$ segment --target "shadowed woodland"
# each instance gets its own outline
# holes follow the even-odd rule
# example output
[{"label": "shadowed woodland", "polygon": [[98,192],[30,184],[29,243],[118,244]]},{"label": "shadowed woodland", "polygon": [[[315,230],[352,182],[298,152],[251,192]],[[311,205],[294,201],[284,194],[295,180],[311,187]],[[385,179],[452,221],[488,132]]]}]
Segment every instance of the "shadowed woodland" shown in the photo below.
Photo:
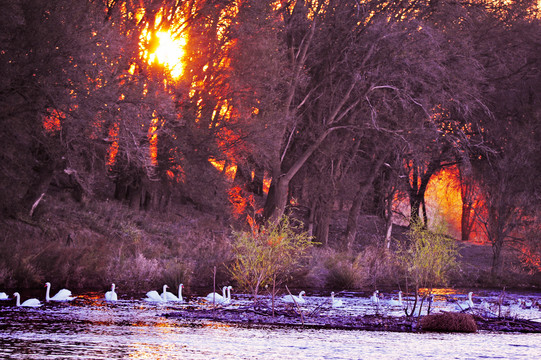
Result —
[{"label": "shadowed woodland", "polygon": [[[35,287],[51,276],[59,283],[98,288],[112,281],[132,290],[166,281],[204,287],[212,286],[212,268],[217,265],[216,282],[231,281],[239,256],[239,239],[285,217],[301,227],[297,230],[313,241],[286,264],[281,281],[292,285],[343,289],[395,286],[406,281],[399,254],[413,242],[410,230],[444,232],[452,223],[458,231],[458,266],[447,269],[449,274],[418,285],[503,286],[540,286],[541,259],[540,219],[541,185],[541,15],[538,1],[361,1],[105,0],[71,1],[18,0],[0,3],[0,194],[0,287]],[[460,198],[452,204],[460,214],[449,218],[427,203],[427,190],[432,186],[453,187]],[[471,243],[483,243],[483,252]]]}]

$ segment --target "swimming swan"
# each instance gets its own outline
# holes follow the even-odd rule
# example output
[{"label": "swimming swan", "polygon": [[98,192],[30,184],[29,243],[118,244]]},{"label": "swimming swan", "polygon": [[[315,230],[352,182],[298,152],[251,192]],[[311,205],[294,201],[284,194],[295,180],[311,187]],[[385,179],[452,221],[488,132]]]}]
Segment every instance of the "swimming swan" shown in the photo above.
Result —
[{"label": "swimming swan", "polygon": [[335,299],[335,293],[333,292],[331,292],[331,304],[332,308],[343,307],[343,301],[340,299]]},{"label": "swimming swan", "polygon": [[38,307],[42,305],[40,301],[38,299],[34,298],[29,299],[25,301],[21,304],[20,301],[20,295],[17,291],[13,294],[16,298],[16,306],[31,307]]},{"label": "swimming swan", "polygon": [[375,290],[370,299],[373,305],[379,305],[379,291],[377,290]]},{"label": "swimming swan", "polygon": [[473,309],[474,305],[472,298],[473,292],[469,292],[468,295],[468,299],[466,302],[458,303],[457,304],[457,310],[460,311],[465,311]]},{"label": "swimming swan", "polygon": [[164,284],[161,296],[155,289],[146,293],[147,298],[143,299],[146,301],[151,302],[167,302],[165,293],[168,286]]},{"label": "swimming swan", "polygon": [[231,303],[232,300],[231,295],[231,291],[233,288],[232,286],[228,286],[227,301],[228,304]]},{"label": "swimming swan", "polygon": [[172,293],[167,291],[165,292],[166,300],[169,301],[183,302],[182,292],[183,284],[179,284],[178,291],[178,296],[177,296]]},{"label": "swimming swan", "polygon": [[115,291],[115,284],[113,283],[110,291],[107,291],[105,294],[105,299],[108,301],[117,301],[118,299],[117,294]]},{"label": "swimming swan", "polygon": [[52,297],[50,297],[50,289],[51,285],[50,282],[46,282],[45,286],[47,287],[46,294],[46,301],[70,301],[76,298],[72,296],[72,295],[71,291],[66,289],[62,289],[59,291]]},{"label": "swimming swan", "polygon": [[298,304],[303,304],[307,301],[303,298],[303,295],[305,295],[305,291],[301,291],[299,294],[299,296],[289,295],[284,296],[283,299],[284,302],[292,304],[296,302]]},{"label": "swimming swan", "polygon": [[210,293],[203,299],[209,302],[214,302],[220,304],[225,304],[231,301],[229,300],[228,295],[228,289],[230,293],[230,290],[228,286],[224,286],[222,290],[223,294],[224,295],[221,295],[215,292],[211,293]]},{"label": "swimming swan", "polygon": [[402,293],[402,291],[399,291],[398,294],[398,300],[393,299],[389,300],[388,305],[394,307],[403,306]]},{"label": "swimming swan", "polygon": [[8,300],[9,298],[5,292],[0,292],[0,300]]}]

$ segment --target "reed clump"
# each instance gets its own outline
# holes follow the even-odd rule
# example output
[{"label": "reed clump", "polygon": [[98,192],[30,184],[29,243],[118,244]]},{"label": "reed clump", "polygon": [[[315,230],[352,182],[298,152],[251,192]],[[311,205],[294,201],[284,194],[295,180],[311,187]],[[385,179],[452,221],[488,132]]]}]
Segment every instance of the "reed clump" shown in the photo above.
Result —
[{"label": "reed clump", "polygon": [[444,313],[434,314],[425,316],[421,319],[420,324],[422,331],[455,332],[473,333],[478,331],[478,327],[472,315],[465,313],[446,312]]}]

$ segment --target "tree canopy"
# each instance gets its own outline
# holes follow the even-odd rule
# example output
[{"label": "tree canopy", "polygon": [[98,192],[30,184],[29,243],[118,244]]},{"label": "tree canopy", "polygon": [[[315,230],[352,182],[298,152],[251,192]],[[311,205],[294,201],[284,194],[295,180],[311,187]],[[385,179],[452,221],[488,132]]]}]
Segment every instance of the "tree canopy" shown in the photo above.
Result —
[{"label": "tree canopy", "polygon": [[67,189],[81,202],[90,197],[113,198],[145,211],[167,211],[173,202],[189,202],[200,208],[238,216],[249,208],[234,209],[251,197],[251,207],[264,219],[281,219],[284,213],[301,209],[309,234],[328,245],[333,211],[338,208],[349,212],[347,228],[338,238],[341,245],[350,248],[356,237],[358,214],[373,213],[390,221],[396,200],[405,195],[409,209],[408,220],[428,222],[425,192],[434,176],[448,167],[459,166],[466,182],[476,185],[484,200],[475,215],[494,247],[494,267],[498,269],[501,246],[512,239],[525,239],[523,235],[539,227],[539,125],[541,121],[541,40],[539,4],[535,1],[492,2],[481,1],[344,1],[124,0],[53,1],[17,0],[0,4],[0,83],[1,125],[0,197],[4,214],[29,217],[52,186]]}]

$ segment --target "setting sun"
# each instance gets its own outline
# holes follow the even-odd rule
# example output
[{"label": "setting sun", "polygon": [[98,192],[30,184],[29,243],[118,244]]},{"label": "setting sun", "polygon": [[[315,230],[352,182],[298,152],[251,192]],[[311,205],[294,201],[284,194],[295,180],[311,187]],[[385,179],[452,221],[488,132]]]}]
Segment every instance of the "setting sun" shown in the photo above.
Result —
[{"label": "setting sun", "polygon": [[149,55],[149,63],[156,61],[168,68],[173,78],[177,78],[181,76],[183,71],[183,66],[182,59],[184,55],[184,47],[186,43],[185,39],[181,37],[179,38],[175,38],[168,32],[162,31],[155,34],[159,41],[159,43],[155,51]]}]

